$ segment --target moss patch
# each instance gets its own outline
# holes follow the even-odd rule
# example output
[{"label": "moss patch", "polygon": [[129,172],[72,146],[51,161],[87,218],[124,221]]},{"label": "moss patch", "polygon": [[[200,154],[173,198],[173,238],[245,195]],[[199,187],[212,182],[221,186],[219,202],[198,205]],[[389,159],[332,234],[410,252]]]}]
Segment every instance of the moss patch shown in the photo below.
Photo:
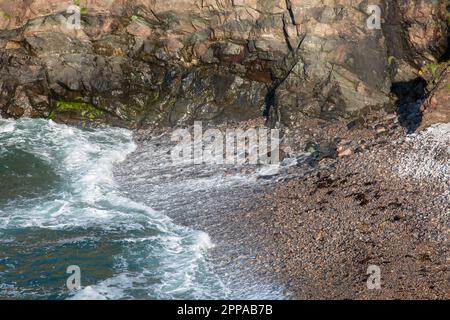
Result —
[{"label": "moss patch", "polygon": [[395,63],[396,60],[394,56],[389,56],[388,59],[388,65],[391,66]]},{"label": "moss patch", "polygon": [[11,15],[9,13],[2,11],[0,11],[0,17],[2,17],[9,20],[10,18],[11,20]]},{"label": "moss patch", "polygon": [[420,69],[419,74],[421,76],[427,80],[433,83],[437,83],[440,79],[443,70],[447,67],[450,62],[450,60],[445,62],[439,63],[430,63],[425,65]]},{"label": "moss patch", "polygon": [[160,92],[158,91],[154,91],[150,93],[149,92],[148,99],[149,99],[148,102],[153,103],[158,102],[160,97]]},{"label": "moss patch", "polygon": [[54,111],[53,111],[49,114],[48,119],[55,121],[53,120],[56,120],[57,117],[57,113]]},{"label": "moss patch", "polygon": [[74,102],[58,101],[56,105],[56,110],[49,115],[49,119],[55,120],[58,113],[70,112],[74,112],[80,115],[81,117],[86,118],[92,121],[104,115],[104,112],[93,105],[88,103],[80,102]]}]

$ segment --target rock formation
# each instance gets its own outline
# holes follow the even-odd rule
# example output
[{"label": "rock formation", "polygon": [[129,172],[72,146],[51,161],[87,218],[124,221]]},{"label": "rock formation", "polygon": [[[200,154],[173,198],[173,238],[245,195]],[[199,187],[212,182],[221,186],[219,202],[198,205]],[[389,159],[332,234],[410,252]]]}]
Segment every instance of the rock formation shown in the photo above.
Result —
[{"label": "rock formation", "polygon": [[450,69],[447,64],[443,72],[437,76],[437,83],[430,95],[422,106],[423,118],[421,126],[421,130],[422,129],[426,128],[433,124],[440,123],[450,123]]},{"label": "rock formation", "polygon": [[[446,0],[365,1],[341,0],[108,0],[24,0],[18,1],[0,0],[0,112],[3,117],[35,116],[57,118],[62,121],[73,118],[95,118],[119,125],[137,127],[155,124],[168,125],[188,124],[195,120],[221,121],[226,120],[245,120],[265,114],[272,124],[279,122],[289,125],[304,117],[318,117],[326,119],[351,118],[372,109],[391,108],[395,103],[391,90],[391,84],[411,81],[419,77],[418,71],[425,65],[438,62],[447,48]],[[367,28],[373,14],[367,11],[369,4],[381,7],[381,29]],[[78,11],[80,15],[80,25],[76,25]]]}]

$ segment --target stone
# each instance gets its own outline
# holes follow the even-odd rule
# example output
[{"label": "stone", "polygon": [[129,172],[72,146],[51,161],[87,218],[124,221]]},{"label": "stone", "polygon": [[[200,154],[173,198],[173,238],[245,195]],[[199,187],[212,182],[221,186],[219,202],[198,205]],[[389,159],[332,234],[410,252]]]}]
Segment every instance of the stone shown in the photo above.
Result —
[{"label": "stone", "polygon": [[381,126],[377,126],[376,131],[378,134],[381,134],[386,132],[387,130],[385,127]]},{"label": "stone", "polygon": [[337,145],[335,141],[328,141],[320,144],[318,148],[318,154],[319,160],[328,158],[335,159],[337,156]]},{"label": "stone", "polygon": [[317,151],[318,149],[318,145],[315,143],[311,141],[307,143],[304,151],[309,153],[313,153]]},{"label": "stone", "polygon": [[340,158],[350,156],[354,153],[352,149],[351,148],[348,148],[344,149],[338,150],[338,157]]},{"label": "stone", "polygon": [[364,127],[365,123],[365,121],[363,117],[358,117],[358,118],[351,121],[347,123],[347,128],[350,130],[358,129],[362,129]]},{"label": "stone", "polygon": [[[3,92],[8,92],[0,98],[0,112],[7,116],[9,104],[15,99],[15,86],[24,85],[35,115],[46,115],[55,109],[55,101],[88,100],[119,124],[134,127],[157,125],[176,125],[199,120],[218,122],[230,120],[246,120],[266,115],[269,124],[293,125],[306,118],[337,119],[355,119],[372,109],[389,108],[392,104],[391,83],[411,80],[422,64],[436,62],[446,50],[445,0],[406,1],[390,6],[381,5],[386,15],[382,30],[368,31],[366,25],[365,3],[356,6],[350,1],[336,2],[316,0],[273,0],[205,1],[189,0],[145,1],[89,1],[82,13],[81,28],[75,31],[67,27],[65,11],[74,1],[52,1],[30,0],[13,3],[7,0],[0,0],[0,8],[8,19],[0,19],[0,52],[7,57],[28,55],[36,69],[30,73],[41,72],[44,77],[30,81],[26,64],[19,65],[4,59],[0,76]],[[47,96],[47,108],[33,106],[33,96]]]}]

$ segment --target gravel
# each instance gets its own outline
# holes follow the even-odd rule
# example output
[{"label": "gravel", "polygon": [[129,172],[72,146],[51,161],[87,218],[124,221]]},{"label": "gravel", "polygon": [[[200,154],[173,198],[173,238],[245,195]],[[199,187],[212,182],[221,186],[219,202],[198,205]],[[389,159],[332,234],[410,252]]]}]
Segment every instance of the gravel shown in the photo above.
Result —
[{"label": "gravel", "polygon": [[[405,129],[396,125],[393,117],[387,114],[383,123],[369,123],[357,130],[348,130],[346,124],[301,125],[284,138],[291,141],[292,149],[301,150],[309,139],[318,144],[323,140],[339,138],[340,144],[351,145],[358,144],[358,151],[348,156],[321,160],[311,173],[298,175],[294,178],[269,187],[257,201],[259,205],[251,214],[251,222],[247,226],[267,250],[259,256],[262,264],[268,266],[282,278],[288,289],[298,299],[448,299],[450,293],[449,274],[449,182],[450,158],[449,149],[450,125],[439,125],[419,134],[407,135]],[[368,269],[373,264],[381,269],[381,290],[368,290]],[[379,130],[381,124],[386,130]],[[378,115],[374,119],[384,119]],[[306,172],[299,167],[298,172]]]}]

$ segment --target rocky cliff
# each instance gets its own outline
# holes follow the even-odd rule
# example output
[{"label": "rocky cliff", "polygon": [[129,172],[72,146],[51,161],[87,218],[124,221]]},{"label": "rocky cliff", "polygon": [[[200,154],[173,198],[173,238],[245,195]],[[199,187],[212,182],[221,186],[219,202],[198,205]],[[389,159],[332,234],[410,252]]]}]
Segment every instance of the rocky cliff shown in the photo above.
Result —
[{"label": "rocky cliff", "polygon": [[[73,0],[24,0],[18,1],[0,0],[0,112],[3,117],[37,116],[54,118],[63,121],[70,119],[100,120],[121,125],[138,127],[155,124],[170,125],[187,124],[195,120],[221,121],[226,120],[245,120],[265,114],[272,124],[279,122],[289,125],[305,117],[318,117],[326,119],[351,118],[373,109],[394,107],[396,98],[391,91],[393,84],[406,85],[419,81],[424,67],[437,65],[441,69],[447,46],[447,9],[445,0],[362,1],[348,0],[137,0]],[[439,97],[433,101],[444,116],[438,121],[450,121],[448,113],[448,71],[445,78],[438,80],[445,98],[442,105]],[[368,22],[376,12],[368,13],[368,5],[378,5],[381,9],[381,29],[368,28]]]}]

